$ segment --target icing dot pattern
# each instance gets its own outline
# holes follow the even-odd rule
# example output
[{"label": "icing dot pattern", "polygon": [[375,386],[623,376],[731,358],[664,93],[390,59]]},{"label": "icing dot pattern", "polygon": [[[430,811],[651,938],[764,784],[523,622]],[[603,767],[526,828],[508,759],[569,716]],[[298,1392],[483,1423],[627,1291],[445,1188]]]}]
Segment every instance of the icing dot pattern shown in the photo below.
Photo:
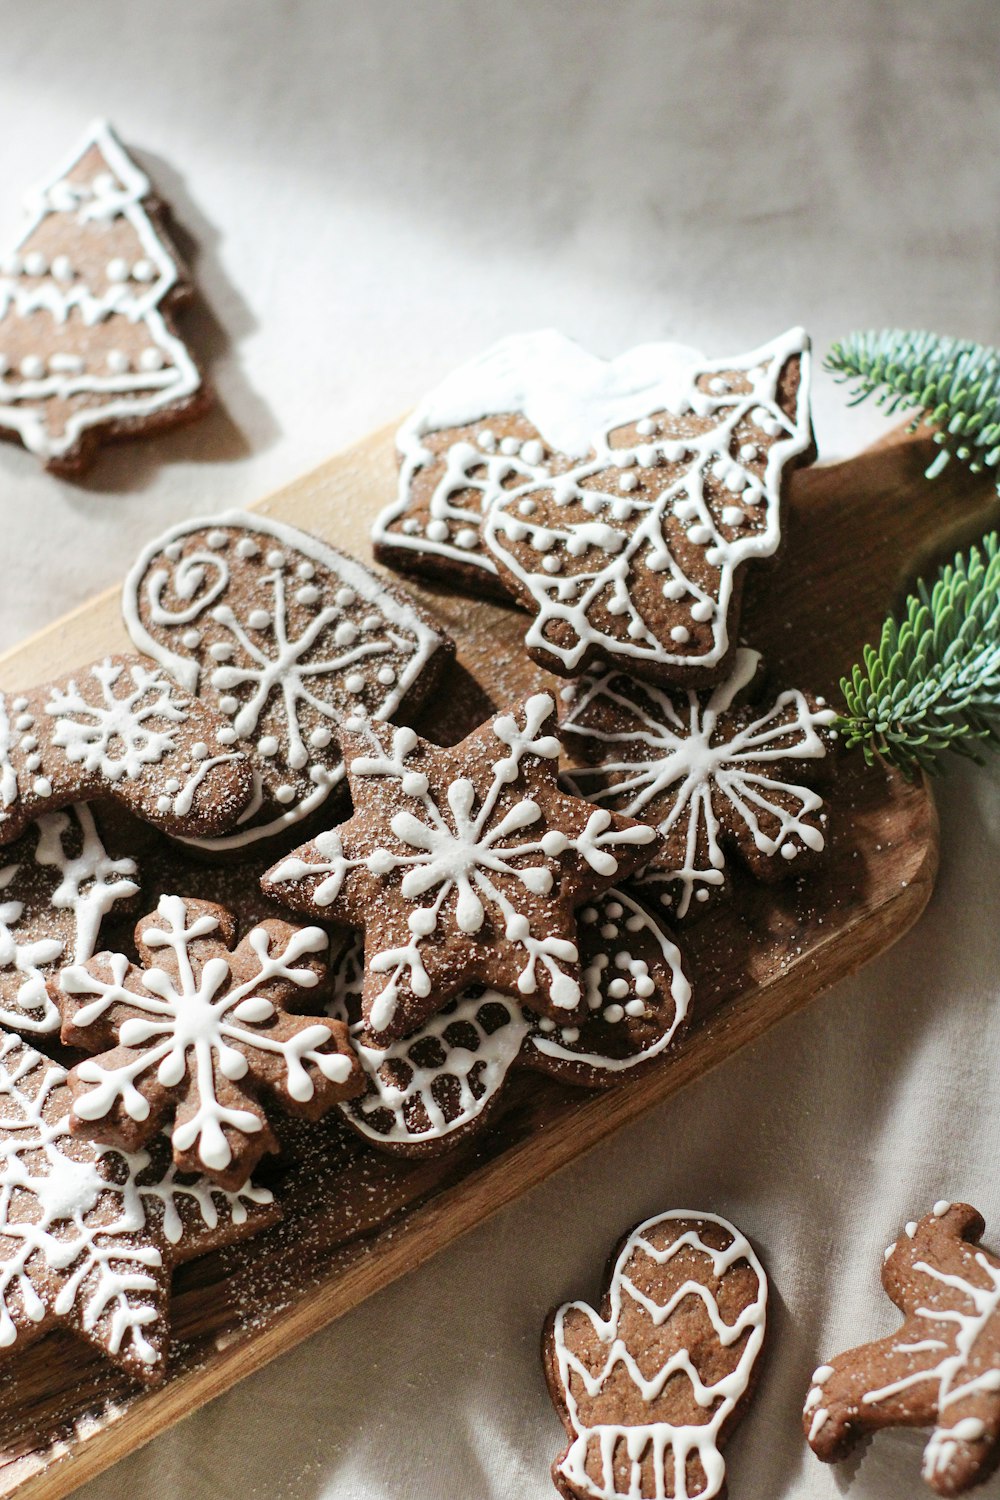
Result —
[{"label": "icing dot pattern", "polygon": [[379,517],[372,532],[378,556],[401,567],[468,581],[470,567],[479,574],[478,587],[501,584],[535,615],[525,640],[530,653],[558,674],[573,675],[590,665],[596,652],[622,657],[636,674],[670,682],[680,670],[710,672],[726,656],[738,601],[737,572],[747,561],[772,555],[780,542],[782,485],[787,467],[805,459],[812,449],[808,402],[809,343],[797,328],[751,354],[714,362],[681,345],[645,345],[611,362],[596,359],[555,333],[504,340],[431,391],[396,437],[401,457],[398,495]]},{"label": "icing dot pattern", "polygon": [[[398,1155],[418,1155],[450,1149],[487,1124],[512,1067],[533,1068],[588,1088],[607,1087],[664,1054],[684,1029],[692,997],[680,952],[668,928],[627,895],[613,889],[581,914],[580,942],[588,1017],[578,1026],[562,1026],[491,988],[470,987],[410,1035],[381,1048],[370,1045],[361,1018],[364,940],[356,935],[336,961],[329,1015],[348,1024],[366,1077],[366,1093],[339,1106],[349,1124],[368,1141]],[[611,969],[599,935],[599,917],[611,905],[630,923],[623,965]],[[616,1021],[608,1017],[609,974],[627,971],[626,992],[633,996]]]},{"label": "icing dot pattern", "polygon": [[0,266],[0,424],[54,469],[80,469],[103,430],[119,431],[152,418],[158,426],[192,412],[205,400],[200,372],[171,322],[172,306],[191,290],[186,275],[159,232],[149,206],[153,188],[105,122],[90,129],[69,163],[30,195],[28,221],[18,241]]}]

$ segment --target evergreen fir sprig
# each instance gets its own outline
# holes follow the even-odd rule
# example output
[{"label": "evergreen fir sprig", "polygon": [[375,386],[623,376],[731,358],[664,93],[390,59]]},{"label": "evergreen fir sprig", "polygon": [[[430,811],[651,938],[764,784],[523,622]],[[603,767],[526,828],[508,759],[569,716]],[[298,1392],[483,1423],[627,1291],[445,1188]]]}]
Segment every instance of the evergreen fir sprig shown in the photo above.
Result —
[{"label": "evergreen fir sprig", "polygon": [[919,408],[909,430],[915,431],[922,422],[934,428],[934,440],[942,450],[926,473],[934,478],[953,456],[966,463],[973,472],[1000,466],[1000,349],[920,331],[872,330],[853,334],[831,348],[824,366],[843,382],[855,382],[850,404],[857,404],[872,395],[888,414]]},{"label": "evergreen fir sprig", "polygon": [[870,764],[877,755],[912,777],[919,769],[937,775],[945,750],[980,760],[980,747],[1000,748],[1000,542],[993,532],[982,543],[943,568],[929,590],[922,579],[907,600],[901,620],[891,615],[883,625],[879,645],[864,647],[863,660],[840,685],[848,711],[836,723],[848,747],[860,746]]}]

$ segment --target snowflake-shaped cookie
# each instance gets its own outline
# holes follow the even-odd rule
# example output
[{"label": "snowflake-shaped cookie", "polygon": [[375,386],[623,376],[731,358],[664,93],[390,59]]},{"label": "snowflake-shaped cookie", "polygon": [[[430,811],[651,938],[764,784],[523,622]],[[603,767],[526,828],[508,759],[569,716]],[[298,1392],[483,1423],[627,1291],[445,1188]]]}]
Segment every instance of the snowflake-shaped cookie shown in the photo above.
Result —
[{"label": "snowflake-shaped cookie", "polygon": [[573,690],[561,728],[567,747],[589,763],[573,771],[569,781],[593,802],[654,823],[663,839],[638,886],[681,918],[725,883],[726,846],[735,847],[757,878],[772,880],[801,868],[805,856],[823,849],[823,798],[805,782],[814,780],[832,742],[833,711],[798,690],[785,690],[761,706],[740,706],[739,697],[759,672],[760,654],[740,647],[727,680],[709,692],[660,689],[611,671],[585,679]]},{"label": "snowflake-shaped cookie", "polygon": [[47,983],[65,963],[82,963],[94,955],[102,920],[116,904],[129,900],[139,892],[136,862],[130,858],[112,858],[105,848],[88,805],[80,804],[57,813],[47,814],[4,850],[5,863],[0,868],[0,1024],[24,1032],[37,1034],[58,1032],[60,1015],[48,992]]},{"label": "snowflake-shaped cookie", "polygon": [[398,435],[401,462],[398,499],[379,516],[374,532],[377,555],[393,564],[479,587],[500,583],[536,616],[525,638],[530,655],[557,674],[574,675],[606,656],[645,679],[695,686],[715,680],[732,650],[746,563],[773,555],[780,543],[782,499],[789,474],[814,454],[808,402],[809,342],[797,328],[750,353],[716,361],[675,344],[645,344],[612,361],[599,360],[552,331],[506,339],[457,371],[426,397]]},{"label": "snowflake-shaped cookie", "polygon": [[537,1015],[497,990],[475,986],[464,992],[410,1035],[379,1048],[368,1044],[361,1016],[364,943],[358,936],[337,959],[329,1015],[349,1023],[366,1079],[366,1093],[339,1106],[358,1134],[386,1151],[404,1155],[430,1155],[449,1150],[486,1126],[513,1066],[537,1069],[586,1088],[606,1088],[663,1055],[684,1029],[692,992],[683,970],[681,953],[664,925],[623,892],[612,889],[578,914],[586,1009],[580,1024],[564,1027]]},{"label": "snowflake-shaped cookie", "polygon": [[364,1020],[378,1043],[407,1034],[469,983],[482,982],[522,997],[531,1006],[560,1020],[579,1009],[583,998],[575,909],[647,860],[657,839],[653,830],[561,793],[556,783],[559,742],[553,733],[554,701],[548,694],[535,694],[511,713],[498,714],[452,750],[422,742],[412,730],[375,725],[344,738],[355,817],[303,846],[264,875],[264,891],[294,908],[366,928]]},{"label": "snowflake-shaped cookie", "polygon": [[312,537],[267,517],[231,512],[214,519],[184,522],[145,548],[123,586],[123,614],[132,639],[187,689],[209,703],[229,720],[231,739],[256,755],[257,796],[235,832],[212,844],[216,848],[244,845],[275,833],[315,811],[345,776],[337,735],[348,717],[392,718],[403,707],[411,711],[427,693],[452,649],[450,641],[409,599],[374,576],[361,563]]},{"label": "snowflake-shaped cookie", "polygon": [[234,745],[226,722],[171,681],[163,672],[138,656],[118,655],[104,659],[56,681],[16,695],[0,695],[0,844],[12,841],[35,819],[70,803],[105,796],[119,800],[128,810],[173,834],[218,832],[232,825],[251,799],[254,784],[247,756]]},{"label": "snowflake-shaped cookie", "polygon": [[543,1359],[550,1395],[571,1441],[552,1467],[553,1481],[567,1500],[720,1500],[726,1489],[726,1464],[721,1449],[749,1400],[766,1329],[767,1278],[747,1237],[724,1219],[707,1213],[676,1209],[644,1221],[625,1238],[615,1258],[599,1312],[583,1301],[564,1304],[548,1317],[543,1336]]},{"label": "snowflake-shaped cookie", "polygon": [[809,1444],[820,1458],[831,1463],[845,1457],[867,1433],[894,1426],[933,1427],[924,1452],[923,1477],[936,1494],[952,1497],[986,1480],[1000,1461],[1000,1259],[979,1245],[985,1226],[982,1216],[968,1204],[940,1201],[921,1221],[908,1223],[902,1236],[886,1250],[882,1270],[883,1289],[904,1315],[903,1325],[892,1335],[841,1354],[815,1371],[804,1409],[803,1426]]},{"label": "snowflake-shaped cookie", "polygon": [[166,1152],[125,1154],[71,1136],[65,1070],[10,1035],[0,1032],[0,1354],[15,1352],[59,1323],[100,1348],[112,1360],[148,1383],[161,1377],[169,1341],[170,1272],[172,1264],[265,1227],[277,1215],[269,1191],[244,1182],[236,1192],[224,1192],[203,1177],[180,1179]]},{"label": "snowflake-shaped cookie", "polygon": [[124,954],[108,953],[62,972],[57,1000],[63,1015],[62,1041],[98,1055],[74,1066],[70,1074],[73,1131],[130,1150],[144,1143],[171,1117],[174,1159],[182,1170],[201,1171],[224,1187],[238,1187],[264,1153],[278,1149],[261,1097],[289,1112],[316,1120],[338,1100],[358,1092],[364,1084],[344,1027],[326,1019],[290,1014],[286,1007],[304,990],[315,988],[326,968],[316,956],[327,947],[327,935],[317,928],[295,928],[277,920],[260,923],[235,948],[235,921],[225,907],[164,894],[156,910],[136,926],[136,943],[143,965],[132,965]]}]

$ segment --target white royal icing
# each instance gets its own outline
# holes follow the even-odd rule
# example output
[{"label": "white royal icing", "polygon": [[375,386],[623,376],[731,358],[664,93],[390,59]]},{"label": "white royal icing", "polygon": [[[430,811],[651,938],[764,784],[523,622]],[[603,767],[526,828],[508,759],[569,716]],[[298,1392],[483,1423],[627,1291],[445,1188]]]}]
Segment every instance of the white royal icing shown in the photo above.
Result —
[{"label": "white royal icing", "polygon": [[[179,1181],[173,1165],[146,1185],[138,1182],[152,1160],[146,1152],[129,1154],[75,1139],[71,1155],[69,1113],[52,1118],[51,1095],[66,1082],[66,1070],[7,1034],[0,1033],[0,1328],[0,1348],[9,1348],[19,1337],[18,1321],[40,1322],[50,1311],[63,1318],[76,1311],[84,1332],[93,1332],[104,1319],[110,1319],[105,1344],[111,1356],[127,1353],[149,1367],[156,1363],[157,1351],[147,1335],[152,1325],[162,1324],[162,1312],[153,1295],[159,1282],[149,1273],[164,1266],[159,1243],[178,1244],[184,1231],[178,1203],[187,1200],[210,1230],[224,1212],[236,1223],[246,1222],[248,1206],[272,1202],[271,1192],[248,1183],[236,1192],[225,1192],[201,1177]],[[43,1294],[28,1272],[45,1265],[48,1286]],[[149,1233],[149,1208],[156,1202],[159,1232]],[[24,1211],[25,1194],[37,1205],[29,1219]]]},{"label": "white royal icing", "polygon": [[[600,875],[611,878],[619,868],[612,847],[648,843],[655,835],[644,826],[617,831],[604,809],[591,814],[584,829],[572,838],[554,829],[537,832],[544,814],[530,795],[497,812],[505,787],[518,778],[525,755],[556,761],[560,743],[555,736],[541,733],[555,705],[549,694],[534,694],[523,703],[523,725],[511,714],[497,716],[490,727],[506,753],[492,765],[493,781],[480,799],[470,779],[458,777],[447,788],[447,810],[437,804],[422,772],[407,763],[419,742],[414,730],[396,729],[390,751],[353,759],[352,775],[390,778],[398,783],[402,801],[389,826],[397,844],[352,859],[344,854],[338,830],[321,833],[310,846],[321,858],[311,862],[292,855],[268,875],[274,885],[324,876],[311,891],[311,900],[320,907],[333,906],[350,871],[364,867],[381,876],[402,869],[401,895],[413,904],[408,920],[410,936],[404,946],[366,953],[369,972],[388,976],[367,1019],[372,1031],[382,1031],[393,1023],[404,974],[415,996],[428,997],[432,982],[423,961],[423,942],[437,931],[441,912],[454,892],[456,925],[465,934],[480,932],[485,920],[484,900],[496,913],[496,925],[524,957],[517,982],[518,993],[527,1000],[539,990],[539,970],[544,972],[552,1005],[570,1011],[581,1002],[581,984],[562,965],[579,961],[577,945],[562,937],[532,932],[529,915],[517,907],[517,889],[545,898],[556,884],[549,864],[571,850]],[[506,841],[523,829],[527,836],[512,845]],[[418,905],[422,895],[434,893],[430,905]]]},{"label": "white royal icing", "polygon": [[165,1087],[178,1086],[189,1072],[193,1084],[187,1103],[197,1105],[173,1125],[171,1140],[179,1153],[197,1147],[200,1160],[210,1170],[225,1170],[233,1156],[223,1126],[250,1135],[262,1129],[261,1117],[248,1110],[224,1105],[216,1095],[215,1067],[229,1080],[240,1081],[251,1069],[242,1049],[281,1057],[282,1084],[294,1101],[311,1100],[316,1087],[305,1065],[313,1066],[332,1082],[346,1082],[351,1062],[341,1054],[316,1050],[330,1041],[330,1028],[320,1024],[302,1028],[284,1041],[249,1027],[276,1019],[278,1011],[264,993],[275,978],[303,989],[315,986],[318,977],[310,968],[295,969],[296,960],[327,948],[328,936],[315,926],[294,930],[283,950],[272,954],[268,930],[254,927],[246,939],[257,961],[257,971],[241,983],[232,983],[231,955],[220,950],[196,970],[190,951],[191,942],[219,931],[218,920],[207,913],[196,914],[189,926],[184,900],[163,894],[156,909],[165,926],[144,929],[144,946],[170,950],[177,967],[177,979],[161,968],[131,969],[124,954],[108,955],[109,982],[77,965],[62,971],[61,986],[66,995],[96,997],[73,1015],[78,1032],[99,1021],[114,1004],[127,1007],[132,1014],[118,1027],[118,1043],[135,1054],[131,1061],[109,1068],[94,1057],[77,1064],[76,1075],[92,1087],[75,1099],[74,1111],[82,1120],[101,1120],[118,1105],[132,1120],[145,1121],[151,1107],[135,1083],[155,1069],[156,1080]]},{"label": "white royal icing", "polygon": [[[561,725],[562,733],[608,746],[598,763],[574,770],[568,780],[593,803],[608,802],[628,816],[648,819],[652,802],[666,794],[672,799],[669,811],[656,826],[663,836],[684,829],[685,857],[675,869],[650,871],[639,883],[644,888],[660,888],[663,904],[685,917],[693,900],[705,899],[710,887],[724,884],[726,863],[718,803],[744,828],[761,854],[792,859],[799,843],[816,852],[825,847],[823,834],[810,819],[824,807],[817,792],[781,777],[781,762],[822,759],[828,751],[818,729],[831,725],[837,716],[831,709],[813,709],[799,690],[787,690],[754,712],[751,721],[731,737],[716,736],[718,726],[739,692],[753,680],[760,661],[759,653],[740,647],[729,677],[709,693],[663,689],[644,682],[634,697],[618,671],[584,679]],[[620,709],[627,719],[620,731],[599,730],[587,723],[587,711],[595,703]],[[777,821],[777,831],[768,834],[761,825],[761,815]],[[707,864],[700,850],[707,845]]]},{"label": "white royal icing", "polygon": [[[611,888],[592,909],[594,921],[616,924],[606,952],[597,953],[583,969],[584,993],[591,1011],[605,1007],[609,956],[614,974],[629,973],[624,996],[626,1003],[645,1007],[654,989],[646,964],[630,958],[629,934],[641,930],[654,938],[669,970],[673,1017],[650,1044],[616,1057],[589,1052],[576,1045],[579,1030],[543,1022],[515,1000],[494,989],[467,991],[411,1034],[382,1048],[368,1045],[360,1012],[363,941],[359,935],[338,965],[328,1014],[349,1024],[354,1045],[368,1081],[368,1093],[338,1106],[357,1131],[374,1143],[412,1144],[449,1138],[481,1116],[502,1089],[510,1069],[520,1060],[530,1066],[532,1054],[573,1064],[598,1074],[623,1074],[664,1052],[688,1014],[691,992],[676,945],[648,913],[624,893]],[[439,1091],[444,1085],[454,1102],[453,1085],[458,1084],[457,1102],[443,1108]],[[421,1106],[427,1125],[420,1129],[412,1123],[415,1106]],[[628,1012],[619,1004],[617,1022],[627,1024]],[[394,1082],[399,1070],[407,1075],[405,1084]],[[472,1046],[455,1039],[471,1035]]]},{"label": "white royal icing", "polygon": [[[330,764],[322,754],[352,711],[390,720],[440,647],[443,639],[422,617],[355,559],[332,549],[318,539],[268,517],[233,511],[214,517],[206,548],[182,556],[179,546],[189,534],[206,529],[204,518],[182,522],[145,547],[122,587],[122,611],[128,631],[137,648],[155,659],[187,690],[209,700],[231,720],[233,737],[254,742],[263,711],[279,700],[289,740],[284,752],[273,735],[258,740],[257,751],[268,760],[280,753],[289,767],[312,784],[305,795],[276,788],[277,801],[294,803],[264,824],[253,821],[263,804],[265,788],[258,772],[255,799],[241,816],[235,833],[187,842],[216,850],[241,847],[280,832],[314,812],[346,774],[342,760]],[[281,543],[267,552],[262,580],[268,592],[268,609],[252,609],[242,621],[225,599],[234,570],[263,551],[257,537]],[[202,666],[194,654],[202,639],[195,623],[210,616],[231,637],[214,645],[212,665]],[[298,602],[317,611],[296,637],[287,621],[290,591]],[[139,603],[145,602],[153,627],[188,627],[173,650],[143,623]],[[324,681],[356,698],[349,712],[323,693]],[[334,586],[325,594],[310,582],[318,565],[333,575]],[[327,721],[306,734],[299,719],[303,705]],[[162,602],[168,585],[185,605],[172,610]],[[396,665],[380,673],[379,664],[390,653]],[[327,647],[319,659],[306,659],[318,643]],[[359,602],[366,608],[363,617],[356,615]]]},{"label": "white royal icing", "polygon": [[[60,1015],[48,992],[46,980],[59,962],[83,963],[94,955],[102,920],[117,902],[138,893],[137,866],[131,858],[112,859],[104,847],[89,807],[79,803],[70,809],[43,816],[28,837],[37,837],[31,864],[14,863],[0,868],[0,976],[11,969],[21,978],[16,994],[0,1006],[0,1024],[28,1033],[53,1033],[59,1030]],[[53,871],[49,903],[54,913],[69,912],[73,931],[70,947],[62,933],[34,939],[20,931],[25,902],[18,895],[20,880],[31,879],[34,866]],[[79,830],[79,852],[70,854],[74,841],[74,822]]]},{"label": "white royal icing", "polygon": [[[64,335],[67,348],[52,355],[47,364],[35,355],[23,361],[18,372],[0,365],[0,424],[15,431],[26,447],[46,459],[58,458],[73,449],[89,426],[149,416],[194,394],[202,380],[186,347],[170,329],[158,307],[179,282],[179,267],[160,239],[142,203],[153,192],[148,179],[128,156],[106,121],[94,122],[64,165],[29,196],[29,221],[0,271],[0,352],[5,318],[32,319],[47,331],[56,328]],[[110,261],[96,286],[77,277],[67,256],[54,257],[51,267],[32,245],[39,235],[51,242],[53,221],[63,217],[68,241],[112,232],[120,245],[122,223],[127,223],[135,241],[135,257],[130,267],[120,256]],[[129,347],[133,347],[135,325],[142,324],[150,342],[134,369],[124,353],[99,363],[89,346],[88,329],[120,319],[129,329]],[[63,402],[77,396],[94,398],[72,410],[59,430],[49,426],[46,404],[52,397]],[[87,182],[69,180],[74,168],[95,146],[103,160]]]},{"label": "white royal icing", "polygon": [[[678,1500],[711,1500],[723,1490],[726,1468],[718,1442],[726,1423],[745,1394],[765,1335],[767,1284],[765,1273],[750,1243],[733,1225],[714,1215],[678,1209],[647,1220],[631,1233],[617,1259],[610,1285],[608,1318],[601,1318],[586,1302],[572,1302],[557,1310],[553,1331],[556,1365],[570,1423],[576,1435],[558,1469],[577,1492],[597,1500],[636,1500],[642,1493],[643,1460],[651,1454],[656,1497],[672,1494]],[[748,1334],[736,1366],[713,1384],[705,1384],[690,1350],[679,1346],[652,1374],[644,1374],[637,1357],[618,1334],[624,1297],[639,1301],[655,1327],[660,1329],[689,1295],[700,1299],[717,1341],[725,1350]],[[715,1278],[722,1279],[738,1262],[746,1262],[756,1277],[757,1293],[732,1324],[725,1322],[716,1295],[700,1281],[688,1280],[662,1305],[638,1289],[628,1272],[640,1255],[662,1266],[685,1247],[705,1255]],[[705,1421],[677,1426],[665,1421],[625,1425],[618,1421],[585,1426],[573,1388],[574,1377],[592,1400],[599,1397],[620,1366],[644,1404],[657,1400],[670,1380],[680,1373],[690,1384],[695,1403],[705,1411]],[[586,1316],[607,1353],[601,1368],[593,1374],[565,1342],[565,1320],[570,1311]],[[731,1240],[721,1251],[704,1242],[696,1227],[678,1234],[661,1249],[650,1238],[663,1225],[678,1221],[717,1225]],[[617,1448],[623,1442],[631,1464],[627,1489],[618,1489],[613,1471]],[[694,1491],[688,1489],[687,1463],[696,1456],[704,1475],[704,1486]],[[592,1477],[587,1466],[593,1442],[600,1452],[600,1475]]]},{"label": "white royal icing", "polygon": [[[553,330],[505,339],[456,371],[423,400],[396,436],[401,462],[397,497],[376,519],[375,542],[495,570],[491,550],[517,578],[538,611],[525,640],[556,658],[562,671],[572,672],[595,647],[659,666],[713,667],[729,649],[728,614],[735,571],[743,562],[773,555],[780,541],[780,485],[784,466],[810,447],[808,339],[801,329],[794,329],[756,350],[733,358],[710,360],[687,346],[665,343],[644,344],[611,361],[598,359]],[[567,472],[553,475],[546,449],[537,440],[497,452],[495,441],[457,442],[446,452],[445,471],[430,500],[431,519],[424,530],[413,516],[391,531],[409,509],[414,476],[435,457],[422,440],[429,434],[506,413],[520,413],[536,427],[549,450],[579,461]],[[689,639],[682,626],[669,640],[659,640],[637,608],[627,586],[629,571],[639,561],[659,576],[667,598],[691,597],[693,618],[712,622],[712,646],[700,655],[673,649]],[[710,590],[689,577],[665,540],[664,518],[672,513],[685,524],[687,537],[717,576]],[[559,504],[583,497],[593,519],[556,527],[535,522],[533,492],[552,487]],[[622,498],[637,489],[632,466],[652,467],[662,461],[686,466],[654,500]],[[656,438],[652,415],[662,412],[716,419],[706,431],[680,438]],[[788,419],[777,401],[778,376],[793,355],[802,361],[795,419]],[[604,634],[588,611],[601,598],[614,615],[628,616],[626,637]],[[749,467],[761,458],[760,446],[744,443],[733,457],[733,433],[748,419],[768,441],[763,471]],[[708,470],[734,497],[721,516],[714,516],[702,493]],[[751,389],[733,392],[719,376],[706,392],[697,381],[712,371],[739,370]],[[611,447],[610,433],[635,421],[644,441],[632,448]],[[564,578],[557,546],[573,557],[592,554],[593,566]],[[581,480],[610,469],[617,492],[581,489]],[[528,540],[541,559],[537,570],[529,569],[508,544]],[[558,621],[571,625],[572,643],[555,644],[550,627]],[[475,546],[479,527],[489,552]]]}]

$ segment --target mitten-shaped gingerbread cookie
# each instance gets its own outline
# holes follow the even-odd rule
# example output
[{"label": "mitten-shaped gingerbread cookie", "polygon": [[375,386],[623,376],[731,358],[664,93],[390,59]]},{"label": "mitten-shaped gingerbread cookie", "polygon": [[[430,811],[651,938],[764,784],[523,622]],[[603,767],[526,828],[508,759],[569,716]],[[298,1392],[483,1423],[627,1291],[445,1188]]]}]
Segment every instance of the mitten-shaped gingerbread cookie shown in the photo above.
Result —
[{"label": "mitten-shaped gingerbread cookie", "polygon": [[882,1271],[883,1288],[906,1319],[894,1335],[844,1353],[815,1371],[802,1418],[807,1439],[816,1455],[828,1463],[842,1459],[865,1434],[889,1426],[934,1427],[925,1450],[922,1474],[932,1490],[943,1496],[957,1495],[988,1478],[1000,1459],[1000,1259],[978,1245],[986,1224],[969,1204],[941,1202],[917,1223],[908,1223],[901,1238],[887,1249]]},{"label": "mitten-shaped gingerbread cookie", "polygon": [[124,954],[106,953],[63,972],[56,1000],[63,1014],[62,1041],[100,1055],[76,1065],[71,1072],[73,1132],[131,1151],[145,1142],[171,1117],[174,1160],[183,1171],[202,1171],[225,1188],[240,1185],[264,1153],[278,1149],[261,1098],[290,1113],[316,1120],[337,1101],[363,1091],[364,1079],[342,1022],[288,1013],[296,994],[316,986],[326,967],[316,955],[327,948],[327,935],[318,928],[295,928],[274,919],[257,925],[235,948],[235,920],[225,907],[164,894],[156,911],[137,924],[136,940],[143,966],[132,965]]},{"label": "mitten-shaped gingerbread cookie", "polygon": [[600,1313],[581,1301],[562,1306],[549,1316],[543,1336],[543,1357],[550,1394],[572,1441],[553,1466],[553,1481],[566,1500],[713,1500],[725,1494],[725,1464],[720,1449],[749,1397],[765,1333],[767,1276],[747,1239],[729,1223],[713,1215],[678,1209],[644,1221],[625,1239],[613,1263]]}]

